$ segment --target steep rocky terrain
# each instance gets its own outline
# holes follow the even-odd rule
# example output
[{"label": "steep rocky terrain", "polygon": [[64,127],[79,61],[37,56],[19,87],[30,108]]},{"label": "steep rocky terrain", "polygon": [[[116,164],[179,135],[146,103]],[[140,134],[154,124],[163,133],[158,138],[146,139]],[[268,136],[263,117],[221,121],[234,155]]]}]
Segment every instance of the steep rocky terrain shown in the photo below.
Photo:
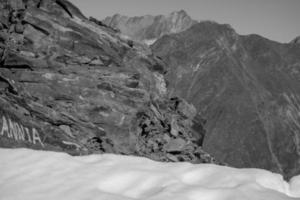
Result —
[{"label": "steep rocky terrain", "polygon": [[293,44],[300,44],[300,36],[297,37],[293,40],[290,42]]},{"label": "steep rocky terrain", "polygon": [[152,44],[155,40],[164,35],[172,33],[177,33],[185,30],[189,28],[197,22],[190,17],[190,16],[183,10],[173,12],[166,16],[162,15],[156,16],[149,15],[137,17],[130,17],[124,16],[117,14],[111,17],[107,17],[107,18],[103,20],[103,23],[114,28],[120,30],[124,34],[135,40],[142,41]]},{"label": "steep rocky terrain", "polygon": [[150,50],[142,49],[128,41],[119,37],[119,33],[95,20],[89,20],[75,7],[69,2],[65,0],[0,0],[0,132],[0,147],[20,147],[67,152],[74,155],[78,155],[103,152],[144,156],[157,160],[168,161],[215,162],[212,158],[201,149],[201,143],[204,133],[202,122],[196,112],[195,108],[179,98],[168,98],[164,77],[164,65],[159,59],[147,54]]},{"label": "steep rocky terrain", "polygon": [[153,52],[162,59],[168,65],[166,79],[171,95],[180,96],[194,105],[206,121],[205,127],[207,131],[203,142],[203,148],[218,159],[237,167],[253,167],[264,168],[281,173],[288,177],[300,173],[300,55],[300,46],[289,44],[281,44],[256,35],[240,36],[228,25],[223,25],[212,22],[202,22],[181,33],[164,36],[152,45]]}]

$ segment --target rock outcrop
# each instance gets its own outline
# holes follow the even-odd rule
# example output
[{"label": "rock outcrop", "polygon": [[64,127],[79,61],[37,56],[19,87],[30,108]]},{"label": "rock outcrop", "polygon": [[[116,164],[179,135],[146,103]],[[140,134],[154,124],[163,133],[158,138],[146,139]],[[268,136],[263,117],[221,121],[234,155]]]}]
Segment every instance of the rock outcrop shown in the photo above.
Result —
[{"label": "rock outcrop", "polygon": [[205,127],[207,131],[202,147],[218,159],[236,167],[254,167],[267,169],[284,174],[287,178],[300,173],[300,68],[300,45],[281,44],[256,35],[240,36],[228,25],[222,25],[212,22],[202,22],[181,33],[164,36],[152,45],[153,52],[168,64],[166,77],[169,89],[172,95],[178,95],[193,104],[206,121]]},{"label": "rock outcrop", "polygon": [[183,100],[175,97],[169,99],[163,74],[165,70],[164,64],[157,58],[145,52],[151,52],[145,48],[143,52],[131,42],[120,38],[119,33],[93,19],[89,20],[74,6],[69,2],[65,0],[0,0],[0,136],[0,147],[24,147],[47,150],[62,151],[75,155],[79,155],[103,152],[144,156],[157,160],[166,161],[213,162],[215,160],[201,149],[201,143],[204,133],[202,126],[204,122],[198,116],[194,107]]},{"label": "rock outcrop", "polygon": [[151,44],[157,39],[164,35],[172,33],[177,33],[185,30],[189,28],[197,22],[190,17],[184,10],[179,10],[181,11],[176,11],[166,16],[162,15],[156,16],[149,15],[138,17],[130,17],[124,16],[117,14],[111,17],[107,17],[107,18],[103,20],[103,23],[114,28],[120,30],[124,34],[128,36],[133,40],[142,41]]},{"label": "rock outcrop", "polygon": [[300,36],[297,37],[290,42],[292,44],[300,44]]}]

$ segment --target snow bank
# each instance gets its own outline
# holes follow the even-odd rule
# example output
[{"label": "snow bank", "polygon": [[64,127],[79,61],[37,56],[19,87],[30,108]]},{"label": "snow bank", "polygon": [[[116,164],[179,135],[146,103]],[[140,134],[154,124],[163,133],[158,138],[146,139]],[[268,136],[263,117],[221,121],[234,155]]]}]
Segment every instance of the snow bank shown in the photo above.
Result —
[{"label": "snow bank", "polygon": [[0,149],[0,200],[74,200],[78,199],[91,200],[185,200],[283,200],[300,199],[300,176],[294,178],[288,183],[284,181],[281,176],[264,170],[254,169],[238,169],[206,164],[194,165],[186,163],[161,163],[152,161],[147,159],[127,156],[109,155],[97,155],[81,157],[72,157],[63,153],[46,152],[23,149]]}]

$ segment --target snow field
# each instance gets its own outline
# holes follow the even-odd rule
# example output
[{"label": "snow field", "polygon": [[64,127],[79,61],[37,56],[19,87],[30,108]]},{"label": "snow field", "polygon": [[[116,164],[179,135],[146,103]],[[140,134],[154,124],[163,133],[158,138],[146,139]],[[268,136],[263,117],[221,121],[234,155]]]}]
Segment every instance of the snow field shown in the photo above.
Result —
[{"label": "snow field", "polygon": [[281,175],[272,173],[265,170],[257,169],[239,169],[208,164],[201,164],[195,165],[187,163],[161,163],[138,157],[113,155],[109,154],[78,157],[73,157],[63,153],[28,150],[29,149],[0,149],[0,200],[54,200],[97,200],[217,200],[300,200],[300,176],[292,178],[289,183],[284,181]]}]

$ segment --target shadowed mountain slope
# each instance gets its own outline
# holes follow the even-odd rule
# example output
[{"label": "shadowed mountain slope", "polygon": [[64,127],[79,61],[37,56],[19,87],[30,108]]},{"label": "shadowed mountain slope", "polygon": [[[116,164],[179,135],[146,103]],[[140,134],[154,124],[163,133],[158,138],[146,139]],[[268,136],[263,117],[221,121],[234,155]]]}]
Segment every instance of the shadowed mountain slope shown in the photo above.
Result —
[{"label": "shadowed mountain slope", "polygon": [[300,47],[296,45],[277,43],[256,35],[240,36],[228,25],[223,25],[212,22],[202,22],[181,33],[164,36],[152,45],[152,51],[168,65],[166,78],[171,95],[177,95],[185,99],[196,107],[200,115],[206,119],[205,127],[207,131],[204,140],[204,149],[220,160],[237,167],[253,167],[264,168],[281,173],[288,177],[300,173],[300,64]]},{"label": "shadowed mountain slope", "polygon": [[300,44],[300,36],[297,37],[293,40],[290,42],[293,44]]}]

